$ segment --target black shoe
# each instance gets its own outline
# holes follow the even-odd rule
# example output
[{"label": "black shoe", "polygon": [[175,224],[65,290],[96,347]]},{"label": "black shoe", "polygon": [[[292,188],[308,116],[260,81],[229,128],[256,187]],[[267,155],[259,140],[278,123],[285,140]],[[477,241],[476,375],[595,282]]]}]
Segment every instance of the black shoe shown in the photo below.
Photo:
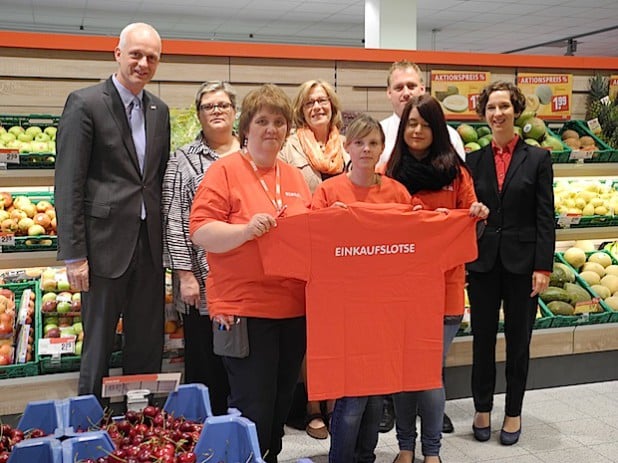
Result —
[{"label": "black shoe", "polygon": [[473,423],[472,427],[474,435],[474,437],[477,441],[484,442],[489,440],[491,436],[491,426],[484,427],[482,428],[477,428]]},{"label": "black shoe", "polygon": [[395,422],[395,416],[393,403],[391,398],[389,397],[384,399],[383,414],[379,426],[379,431],[382,433],[386,433],[392,430],[394,426]]},{"label": "black shoe", "polygon": [[452,433],[454,432],[454,428],[453,424],[451,420],[447,414],[444,414],[443,420],[442,433]]},{"label": "black shoe", "polygon": [[508,446],[513,445],[518,442],[521,432],[521,427],[520,425],[520,429],[514,432],[510,432],[506,431],[503,429],[501,429],[500,436],[500,441],[502,445]]}]

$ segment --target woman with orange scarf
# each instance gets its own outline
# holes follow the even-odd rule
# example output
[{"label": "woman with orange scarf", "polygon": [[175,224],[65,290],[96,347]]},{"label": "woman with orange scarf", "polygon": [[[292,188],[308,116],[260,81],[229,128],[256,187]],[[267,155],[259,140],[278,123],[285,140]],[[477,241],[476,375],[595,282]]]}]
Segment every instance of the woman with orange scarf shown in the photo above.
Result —
[{"label": "woman with orange scarf", "polygon": [[332,86],[323,80],[311,80],[302,84],[294,101],[294,122],[297,130],[289,137],[280,154],[282,160],[300,169],[312,193],[323,180],[343,172],[349,158],[343,147],[344,137],[338,132],[342,125],[342,119],[339,100]]},{"label": "woman with orange scarf", "polygon": [[[323,80],[311,80],[301,84],[293,105],[296,132],[289,136],[279,156],[285,162],[298,168],[301,172],[312,194],[320,183],[330,177],[343,173],[350,158],[344,148],[345,138],[338,132],[342,125],[342,118],[339,100],[332,86]],[[317,439],[326,439],[329,434],[327,426],[334,406],[334,400],[324,403],[308,401],[305,428],[308,435]],[[303,361],[302,376],[306,385],[306,367]]]}]

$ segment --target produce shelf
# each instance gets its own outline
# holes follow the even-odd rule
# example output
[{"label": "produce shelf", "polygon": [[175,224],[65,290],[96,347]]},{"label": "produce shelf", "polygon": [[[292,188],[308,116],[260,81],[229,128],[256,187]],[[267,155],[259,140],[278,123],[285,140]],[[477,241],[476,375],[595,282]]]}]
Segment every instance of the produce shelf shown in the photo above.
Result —
[{"label": "produce shelf", "polygon": [[592,239],[605,239],[609,237],[618,237],[618,227],[614,226],[609,227],[581,228],[559,229],[556,230],[556,241],[567,240]]}]

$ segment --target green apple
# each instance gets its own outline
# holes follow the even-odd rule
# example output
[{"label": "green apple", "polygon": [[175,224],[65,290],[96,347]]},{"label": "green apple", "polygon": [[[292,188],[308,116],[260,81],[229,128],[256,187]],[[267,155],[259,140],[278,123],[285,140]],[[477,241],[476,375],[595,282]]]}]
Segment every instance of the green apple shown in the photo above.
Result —
[{"label": "green apple", "polygon": [[43,133],[43,130],[38,126],[31,126],[25,129],[25,133],[30,134],[33,138],[37,136],[39,134]]},{"label": "green apple", "polygon": [[44,335],[48,333],[50,330],[54,329],[58,329],[58,325],[53,323],[48,323],[44,325],[43,331]]},{"label": "green apple", "polygon": [[71,311],[71,302],[61,301],[57,303],[56,310],[59,313],[67,313]]},{"label": "green apple", "polygon": [[47,293],[43,294],[42,299],[41,299],[43,303],[49,301],[56,301],[57,299],[57,294],[53,292],[45,292]]},{"label": "green apple", "polygon": [[16,136],[12,133],[7,132],[0,134],[0,141],[1,141],[5,144],[16,140]]},{"label": "green apple", "polygon": [[[70,283],[65,279],[62,279],[58,280],[57,285],[58,291],[63,292],[69,292],[71,289]],[[69,297],[68,295],[69,301],[70,301],[72,297],[72,293],[69,293]]]},{"label": "green apple", "polygon": [[77,341],[75,344],[75,355],[77,356],[81,356],[83,347],[83,341]]},{"label": "green apple", "polygon": [[34,137],[32,135],[25,132],[24,132],[17,134],[17,140],[21,141],[22,142],[29,142],[33,141]]},{"label": "green apple", "polygon": [[77,335],[83,331],[83,326],[81,322],[75,322],[72,326],[74,331],[76,334]]},{"label": "green apple", "polygon": [[72,326],[60,326],[60,333],[61,337],[76,336],[77,336]]},{"label": "green apple", "polygon": [[47,142],[51,141],[51,137],[47,134],[42,132],[36,135],[35,134],[34,140],[39,142],[43,142],[47,143]]},{"label": "green apple", "polygon": [[55,154],[56,152],[56,145],[55,141],[49,141],[48,144],[48,152],[51,153]]},{"label": "green apple", "polygon": [[54,325],[58,326],[59,322],[59,317],[56,315],[48,314],[44,314],[43,317],[45,325],[53,324]]},{"label": "green apple", "polygon": [[57,127],[49,126],[44,129],[44,133],[45,133],[49,136],[51,140],[55,140],[56,138],[57,131]]},{"label": "green apple", "polygon": [[13,140],[5,143],[5,147],[9,149],[11,149],[19,151],[19,150],[21,146],[21,142],[18,140]]},{"label": "green apple", "polygon": [[6,133],[6,129],[0,125],[0,134],[2,134]]},{"label": "green apple", "polygon": [[20,133],[24,133],[26,131],[20,126],[13,126],[8,129],[8,132],[14,134],[16,138]]}]

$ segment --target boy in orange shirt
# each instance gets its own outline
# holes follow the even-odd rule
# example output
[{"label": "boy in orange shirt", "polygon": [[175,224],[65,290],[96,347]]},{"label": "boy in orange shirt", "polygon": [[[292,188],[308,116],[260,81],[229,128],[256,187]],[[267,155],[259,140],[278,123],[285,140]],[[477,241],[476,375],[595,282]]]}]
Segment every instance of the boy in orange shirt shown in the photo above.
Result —
[{"label": "boy in orange shirt", "polygon": [[[351,159],[351,169],[347,172],[326,180],[317,187],[312,200],[312,209],[321,209],[335,205],[342,207],[354,202],[385,203],[398,203],[409,204],[413,201],[405,187],[395,180],[375,173],[375,167],[384,148],[385,136],[380,124],[370,116],[361,115],[352,122],[346,132],[345,148]],[[344,463],[355,462],[362,463],[375,461],[374,451],[377,444],[379,424],[381,417],[383,400],[381,396],[365,396],[363,397],[344,397],[336,400],[330,425],[331,440],[329,456],[329,463]]]}]

